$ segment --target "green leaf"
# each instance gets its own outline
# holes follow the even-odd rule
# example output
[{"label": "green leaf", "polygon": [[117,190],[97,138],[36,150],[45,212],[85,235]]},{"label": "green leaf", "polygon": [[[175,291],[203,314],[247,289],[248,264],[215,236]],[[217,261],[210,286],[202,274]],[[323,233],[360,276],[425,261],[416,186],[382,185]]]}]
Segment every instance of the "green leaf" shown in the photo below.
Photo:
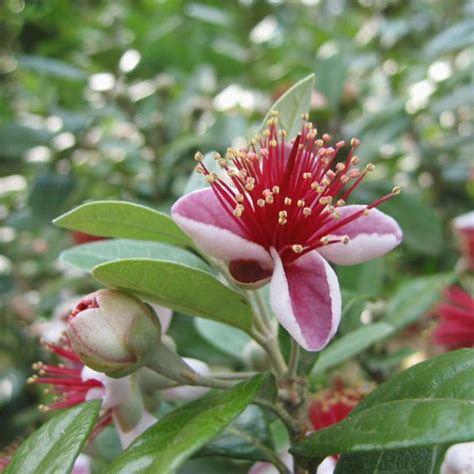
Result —
[{"label": "green leaf", "polygon": [[200,335],[210,344],[216,348],[238,360],[242,360],[245,348],[251,340],[246,334],[227,325],[210,320],[198,318],[195,321],[195,325]]},{"label": "green leaf", "polygon": [[109,472],[115,474],[122,473],[126,474],[141,473],[166,474],[174,472],[183,462],[217,435],[239,415],[245,409],[264,386],[271,383],[273,379],[267,374],[260,374],[247,381],[243,382],[228,390],[212,394],[187,404],[166,415],[139,437],[113,464]]},{"label": "green leaf", "polygon": [[400,225],[403,231],[403,243],[418,253],[429,255],[437,255],[443,246],[443,236],[441,219],[436,210],[421,200],[418,196],[408,193],[402,193],[393,199],[387,201],[380,206],[380,209],[395,219]]},{"label": "green leaf", "polygon": [[17,159],[22,157],[22,155],[30,149],[36,146],[47,146],[54,134],[45,129],[36,129],[14,123],[7,123],[7,124],[0,126],[0,142],[2,146],[0,150],[0,158]]},{"label": "green leaf", "polygon": [[352,415],[341,422],[322,430],[317,431],[291,449],[292,453],[308,458],[323,457],[337,453],[360,452],[429,446],[444,443],[454,443],[468,441],[474,439],[474,403],[469,401],[463,401],[451,399],[414,399],[393,401],[376,405]]},{"label": "green leaf", "polygon": [[[456,421],[455,417],[457,409],[464,410],[467,402],[471,403],[474,399],[474,349],[464,349],[450,352],[414,366],[394,376],[371,393],[358,404],[346,420],[348,422],[356,415],[365,413],[377,407],[386,408],[391,402],[411,402],[413,407],[420,399],[424,403],[417,408],[423,409],[427,407],[425,401],[443,401],[439,416],[444,416],[444,411],[448,406],[445,402],[464,402],[464,405],[456,405],[449,417],[452,421],[444,421],[446,431],[453,423],[460,434],[464,428],[464,424],[469,422],[468,418]],[[363,459],[367,469],[360,472],[375,473],[389,472],[391,466],[397,466],[400,472],[413,472],[417,474],[430,474],[445,451],[438,444],[460,442],[462,437],[452,441],[442,430],[436,431],[441,422],[436,412],[427,411],[426,415],[428,427],[431,434],[427,437],[421,435],[418,441],[412,438],[411,443],[408,437],[405,445],[398,445],[399,448],[412,448],[408,449],[385,451],[390,445],[390,449],[397,448],[393,443],[383,446],[378,445],[381,451],[377,451],[375,444],[369,444],[363,449],[374,450],[363,457],[352,454],[342,457],[337,472],[341,474],[351,474],[354,463]],[[399,423],[392,428],[403,434],[407,430],[422,426],[424,422],[422,418],[409,419],[409,427],[404,426],[400,417]],[[378,424],[374,420],[372,431],[382,439],[391,434],[385,422]],[[413,448],[415,446],[421,446],[433,435],[439,436],[431,442],[432,446],[428,448]],[[414,472],[410,463],[413,458],[419,459],[417,468]],[[349,433],[357,424],[357,419],[349,425],[344,425]],[[426,460],[422,467],[420,464],[422,459]],[[341,435],[341,442],[344,442],[344,435]],[[437,409],[437,405],[432,405],[433,410]],[[467,407],[467,417],[471,416]],[[377,465],[377,470],[369,469]],[[333,448],[339,449],[339,445]]]},{"label": "green leaf", "polygon": [[88,436],[95,424],[99,413],[100,403],[97,399],[74,407],[55,416],[29,437],[16,451],[6,469],[5,474],[12,474],[19,473],[23,474],[64,473],[70,472],[76,458],[79,454]]},{"label": "green leaf", "polygon": [[291,137],[297,134],[301,126],[301,115],[310,111],[311,96],[314,86],[315,78],[315,74],[311,74],[306,77],[295,84],[276,101],[267,113],[258,133],[260,133],[267,127],[267,123],[273,111],[279,111],[279,121],[283,128],[285,128],[289,136]]},{"label": "green leaf", "polygon": [[76,81],[82,81],[87,79],[87,75],[82,71],[74,66],[62,61],[48,57],[33,55],[22,55],[19,59],[21,65],[38,73],[65,80]]},{"label": "green leaf", "polygon": [[318,90],[324,95],[328,102],[329,106],[332,110],[337,110],[343,94],[345,80],[347,73],[347,66],[345,58],[343,54],[334,54],[319,61],[316,67],[316,69],[318,80]]},{"label": "green leaf", "polygon": [[62,252],[60,257],[65,263],[83,270],[90,271],[96,266],[103,263],[116,260],[135,258],[140,258],[157,259],[180,263],[192,267],[207,271],[211,271],[204,261],[195,255],[183,249],[163,243],[146,241],[122,239],[109,240],[89,243],[73,247]]},{"label": "green leaf", "polygon": [[271,461],[271,455],[276,455],[272,450],[268,421],[261,409],[255,406],[251,405],[237,418],[217,437],[205,446],[198,454],[200,456],[220,456],[257,461]]},{"label": "green leaf", "polygon": [[198,316],[219,321],[249,332],[252,325],[252,311],[250,305],[242,295],[226,286],[210,274],[194,268],[180,264],[161,260],[141,259],[127,259],[101,264],[94,268],[92,272],[93,277],[101,283],[111,287],[128,290],[141,296],[148,300],[187,314]]},{"label": "green leaf", "polygon": [[439,274],[434,276],[413,278],[402,284],[390,301],[387,307],[384,322],[393,325],[396,329],[400,329],[416,321],[425,315],[439,299],[441,290],[448,285],[454,278],[454,274]]},{"label": "green leaf", "polygon": [[58,226],[67,229],[76,230],[97,236],[146,240],[154,240],[187,247],[193,247],[191,239],[185,234],[181,230],[168,215],[144,206],[128,202],[116,201],[96,201],[79,206],[52,221]]},{"label": "green leaf", "polygon": [[425,54],[432,57],[436,57],[474,44],[474,21],[472,18],[457,23],[451,26],[434,37],[427,45],[425,49]]},{"label": "green leaf", "polygon": [[329,345],[320,355],[311,373],[312,377],[316,376],[329,369],[338,365],[348,359],[352,358],[369,347],[376,342],[390,335],[393,331],[393,327],[388,324],[379,322],[359,328],[339,338]]}]

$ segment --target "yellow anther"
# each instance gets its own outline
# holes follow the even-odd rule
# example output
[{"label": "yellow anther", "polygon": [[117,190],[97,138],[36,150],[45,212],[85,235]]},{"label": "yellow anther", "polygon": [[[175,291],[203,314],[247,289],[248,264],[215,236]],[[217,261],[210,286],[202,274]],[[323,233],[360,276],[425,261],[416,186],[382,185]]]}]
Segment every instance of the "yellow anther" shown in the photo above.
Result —
[{"label": "yellow anther", "polygon": [[208,175],[206,175],[206,180],[209,184],[213,184],[216,180],[217,179],[215,175],[212,173]]},{"label": "yellow anther", "polygon": [[291,205],[292,201],[292,199],[288,197],[285,197],[284,200],[284,204],[288,206]]},{"label": "yellow anther", "polygon": [[270,194],[265,197],[265,202],[268,204],[272,204],[274,201],[273,195]]},{"label": "yellow anther", "polygon": [[322,245],[327,245],[329,242],[329,238],[326,236],[325,236],[321,238],[320,241]]},{"label": "yellow anther", "polygon": [[237,202],[241,203],[244,202],[244,198],[245,199],[243,194],[237,194],[235,197]]},{"label": "yellow anther", "polygon": [[346,184],[350,179],[347,175],[343,175],[341,178],[341,182],[344,184]]},{"label": "yellow anther", "polygon": [[345,245],[349,244],[350,240],[351,239],[347,236],[345,236],[341,238],[341,242]]},{"label": "yellow anther", "polygon": [[371,163],[370,163],[366,165],[366,170],[367,172],[371,172],[375,170],[375,165]]},{"label": "yellow anther", "polygon": [[322,135],[322,138],[324,142],[328,142],[330,141],[332,137],[328,134],[326,133]]},{"label": "yellow anther", "polygon": [[367,208],[365,208],[362,212],[363,215],[366,216],[369,214],[370,210]]},{"label": "yellow anther", "polygon": [[278,194],[280,191],[280,187],[276,185],[272,187],[272,189],[273,193]]},{"label": "yellow anther", "polygon": [[32,376],[27,379],[27,384],[31,384],[35,383],[35,382],[37,378],[37,376],[35,375]]},{"label": "yellow anther", "polygon": [[312,212],[311,208],[307,207],[305,207],[302,212],[304,213],[302,214],[306,217],[310,216],[312,213]]},{"label": "yellow anther", "polygon": [[401,187],[399,186],[395,186],[394,188],[393,186],[392,193],[393,195],[397,195],[400,194],[401,190]]},{"label": "yellow anther", "polygon": [[303,176],[303,179],[310,179],[312,177],[312,173],[310,172],[304,172],[302,176]]},{"label": "yellow anther", "polygon": [[294,244],[296,245],[292,245],[291,249],[292,247],[293,252],[298,253],[296,254],[302,253],[303,249],[303,246],[299,244]]},{"label": "yellow anther", "polygon": [[343,147],[345,144],[345,142],[344,141],[340,141],[336,143],[336,147],[339,148]]},{"label": "yellow anther", "polygon": [[222,159],[217,160],[218,165],[222,168],[224,168],[226,165],[226,160],[224,158],[220,158]]},{"label": "yellow anther", "polygon": [[297,201],[297,206],[301,208],[305,206],[305,201],[301,199]]},{"label": "yellow anther", "polygon": [[351,141],[351,146],[356,147],[360,144],[360,140],[357,138],[352,138]]},{"label": "yellow anther", "polygon": [[265,205],[265,200],[263,199],[258,199],[257,201],[257,205],[260,207],[264,207]]},{"label": "yellow anther", "polygon": [[326,177],[324,177],[322,181],[321,180],[321,184],[324,186],[328,186],[329,185],[331,181]]},{"label": "yellow anther", "polygon": [[221,159],[223,157],[217,152],[216,151],[213,155],[213,159],[217,161]]},{"label": "yellow anther", "polygon": [[319,139],[315,141],[315,145],[320,148],[323,147],[324,143],[325,142],[321,139]]},{"label": "yellow anther", "polygon": [[346,168],[345,167],[344,163],[340,163],[342,162],[336,164],[336,170],[338,171],[342,171]]},{"label": "yellow anther", "polygon": [[269,135],[271,134],[270,130],[267,129],[263,131],[262,135],[265,137],[271,136]]},{"label": "yellow anther", "polygon": [[244,207],[242,204],[238,204],[240,205],[237,205],[233,212],[233,215],[237,217],[241,217],[242,213],[243,213],[245,208]]},{"label": "yellow anther", "polygon": [[198,151],[198,152],[195,153],[194,158],[195,161],[199,162],[203,161],[204,157],[202,153]]},{"label": "yellow anther", "polygon": [[277,147],[278,143],[277,140],[274,139],[269,141],[269,146],[274,148]]},{"label": "yellow anther", "polygon": [[340,207],[345,205],[345,200],[341,199],[340,199],[336,202],[336,206]]},{"label": "yellow anther", "polygon": [[280,131],[279,129],[279,133],[282,137],[286,137],[287,135],[287,131],[285,129],[281,129]]},{"label": "yellow anther", "polygon": [[252,191],[254,189],[255,185],[255,179],[251,177],[249,177],[246,182],[245,187],[248,191]]},{"label": "yellow anther", "polygon": [[286,210],[282,210],[280,211],[279,212],[279,217],[284,217],[286,218],[288,214]]},{"label": "yellow anther", "polygon": [[341,214],[340,213],[336,211],[337,212],[333,212],[332,214],[333,218],[337,220],[341,218]]},{"label": "yellow anther", "polygon": [[309,119],[309,115],[306,113],[305,113],[301,115],[302,120],[307,121]]},{"label": "yellow anther", "polygon": [[307,122],[305,125],[306,129],[311,130],[313,126],[314,125],[310,122]]}]

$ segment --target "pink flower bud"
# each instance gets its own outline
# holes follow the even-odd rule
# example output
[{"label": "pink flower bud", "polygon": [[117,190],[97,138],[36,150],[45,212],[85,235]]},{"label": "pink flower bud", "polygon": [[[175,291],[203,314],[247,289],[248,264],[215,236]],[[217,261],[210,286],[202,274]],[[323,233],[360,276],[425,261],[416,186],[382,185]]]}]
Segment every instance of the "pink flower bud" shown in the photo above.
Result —
[{"label": "pink flower bud", "polygon": [[131,295],[115,290],[103,289],[84,297],[68,317],[68,334],[72,347],[84,364],[95,370],[114,377],[121,377],[134,371],[146,363],[147,359],[160,343],[161,331],[159,320],[149,307]]}]

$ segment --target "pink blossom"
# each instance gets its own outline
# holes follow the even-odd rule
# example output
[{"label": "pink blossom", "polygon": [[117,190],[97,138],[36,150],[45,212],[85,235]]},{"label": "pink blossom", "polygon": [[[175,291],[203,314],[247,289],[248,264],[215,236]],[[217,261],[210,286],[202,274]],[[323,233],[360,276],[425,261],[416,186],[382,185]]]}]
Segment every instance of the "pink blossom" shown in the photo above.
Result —
[{"label": "pink blossom", "polygon": [[466,347],[474,347],[474,298],[461,288],[453,286],[444,290],[445,298],[445,302],[439,304],[434,308],[434,313],[439,319],[436,327],[432,335],[434,342],[449,349],[456,349]]},{"label": "pink blossom", "polygon": [[172,217],[200,248],[213,257],[225,261],[233,278],[242,286],[257,287],[270,281],[270,303],[275,316],[297,342],[306,350],[315,351],[322,349],[336,333],[341,313],[341,299],[338,279],[327,261],[351,266],[382,255],[399,245],[402,237],[401,229],[392,218],[374,208],[400,191],[395,187],[391,193],[368,205],[346,205],[346,201],[361,181],[375,167],[369,163],[363,172],[355,166],[360,162],[354,153],[359,141],[353,138],[346,160],[338,161],[338,152],[346,145],[340,141],[333,147],[329,145],[331,137],[325,134],[319,140],[311,123],[304,121],[301,133],[288,145],[285,131],[278,128],[277,119],[273,116],[265,133],[250,142],[249,148],[240,150],[228,149],[226,156],[214,155],[223,172],[223,177],[209,171],[198,152],[194,158],[199,162],[197,171],[203,174],[211,187],[187,194],[177,201],[172,209]]}]

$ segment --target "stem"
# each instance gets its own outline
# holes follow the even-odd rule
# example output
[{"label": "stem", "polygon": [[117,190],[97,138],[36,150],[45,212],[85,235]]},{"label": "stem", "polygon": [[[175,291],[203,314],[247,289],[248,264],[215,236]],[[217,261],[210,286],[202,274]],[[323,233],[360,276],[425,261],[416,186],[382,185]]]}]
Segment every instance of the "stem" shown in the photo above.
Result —
[{"label": "stem", "polygon": [[238,373],[214,373],[210,374],[212,378],[216,379],[229,380],[236,380],[247,379],[252,377],[258,374],[258,372],[240,372]]},{"label": "stem", "polygon": [[289,359],[288,370],[288,377],[290,381],[294,380],[297,374],[298,363],[299,363],[300,348],[299,346],[293,338],[291,338],[291,350]]},{"label": "stem", "polygon": [[283,378],[287,372],[287,368],[286,363],[281,352],[279,344],[277,338],[277,336],[273,335],[265,337],[253,330],[252,335],[257,342],[261,345],[266,352],[273,364],[277,375],[279,378]]},{"label": "stem", "polygon": [[290,416],[284,408],[273,403],[267,400],[259,398],[255,398],[253,402],[255,404],[271,411],[281,420],[289,432],[291,436],[295,435],[297,433],[297,429],[295,426],[293,418]]}]

